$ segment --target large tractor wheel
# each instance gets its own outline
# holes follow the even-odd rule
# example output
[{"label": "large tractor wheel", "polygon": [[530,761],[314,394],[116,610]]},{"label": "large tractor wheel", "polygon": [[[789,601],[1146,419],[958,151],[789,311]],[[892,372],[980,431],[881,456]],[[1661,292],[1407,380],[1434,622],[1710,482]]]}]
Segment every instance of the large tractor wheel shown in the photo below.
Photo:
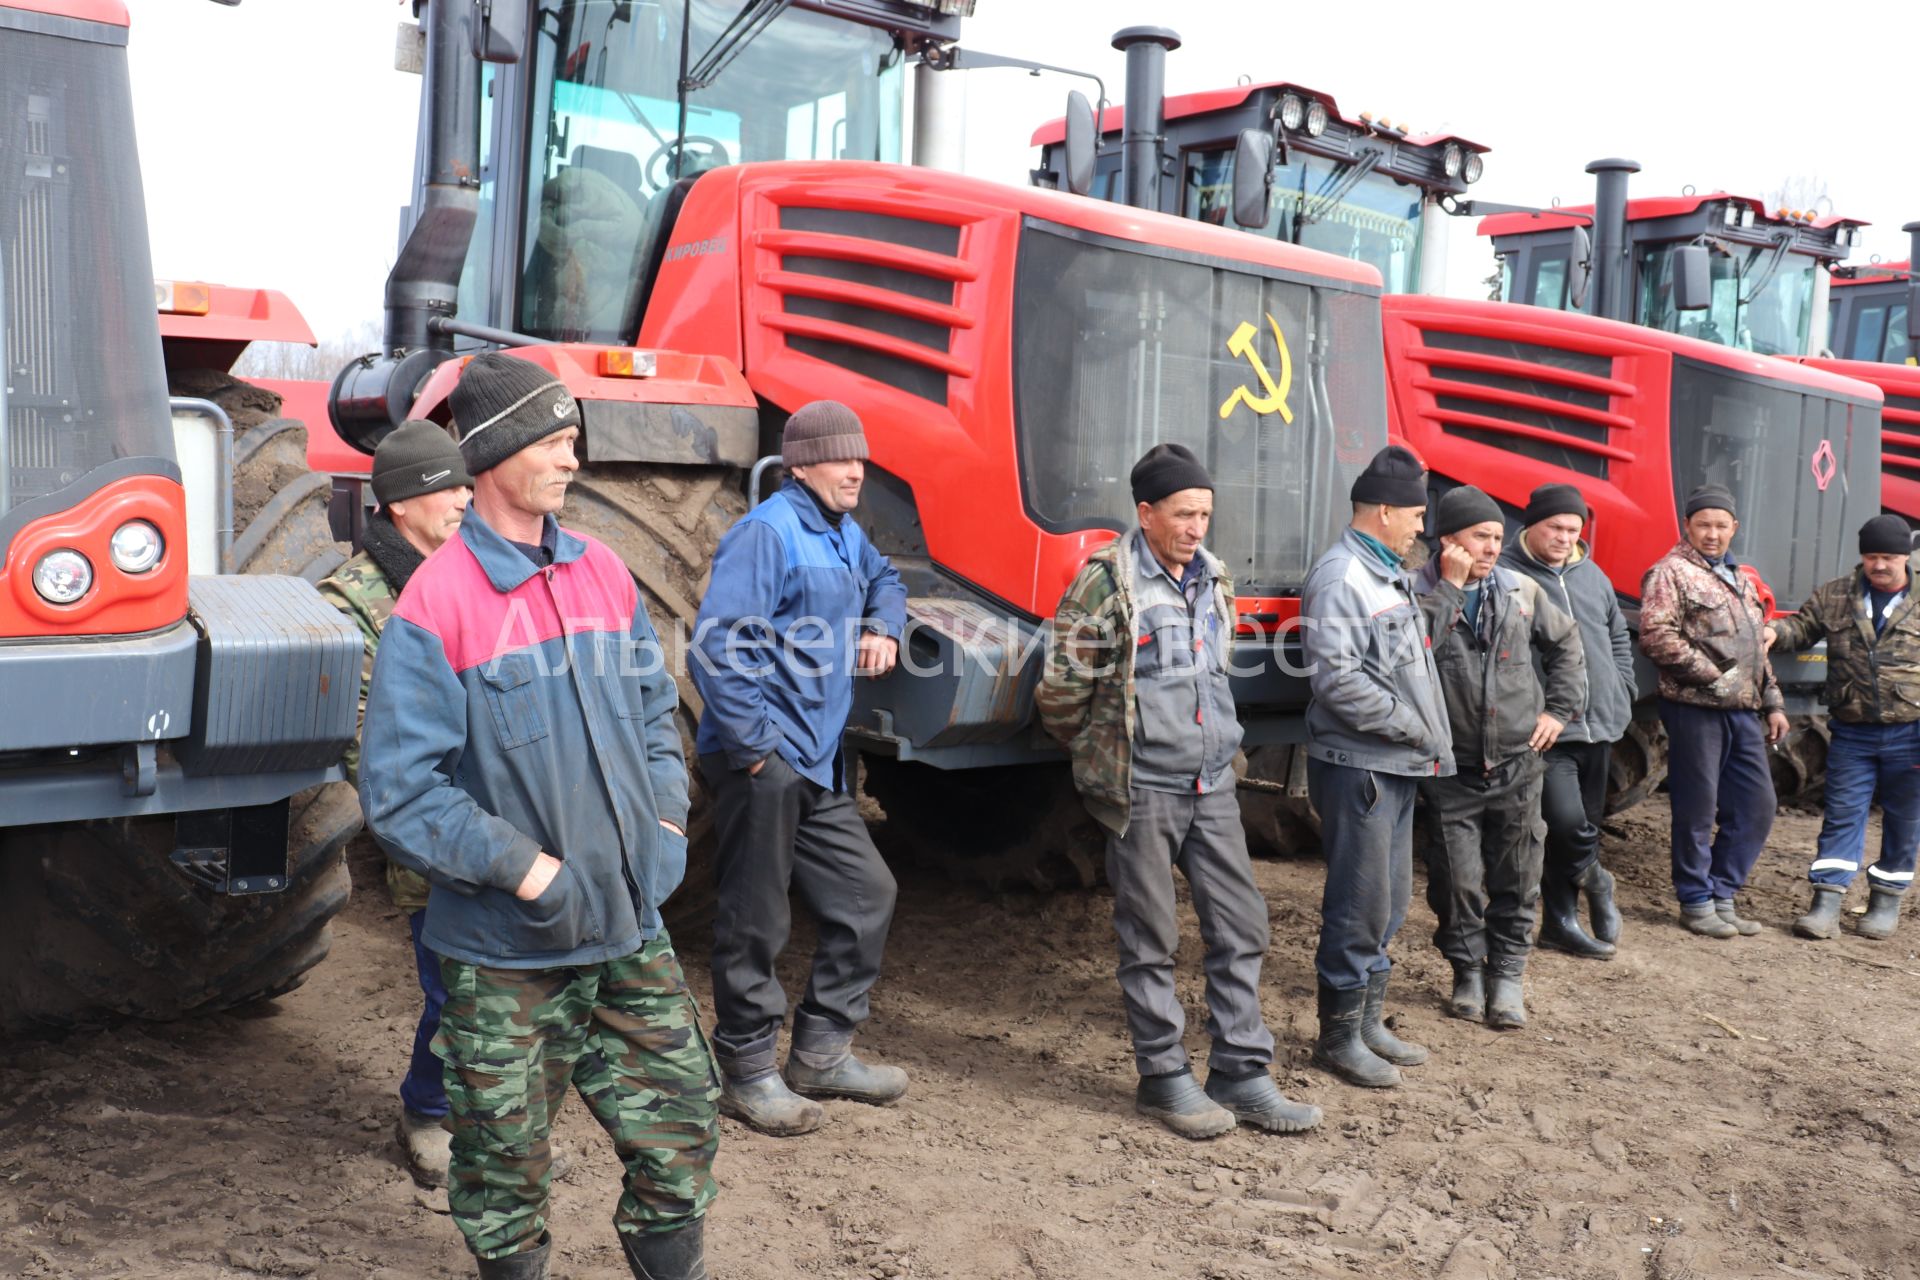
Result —
[{"label": "large tractor wheel", "polygon": [[1606,813],[1610,815],[1632,808],[1654,793],[1667,774],[1668,744],[1664,725],[1657,719],[1635,719],[1630,722],[1627,732],[1613,747],[1610,755]]},{"label": "large tractor wheel", "polygon": [[955,879],[992,888],[1027,887],[1044,891],[1091,887],[1102,879],[1105,837],[1081,803],[1065,763],[945,770],[888,756],[865,755],[865,790],[886,814],[885,845],[892,856],[938,867]]},{"label": "large tractor wheel", "polygon": [[232,897],[213,894],[189,882],[170,862],[175,822],[163,817],[12,828],[0,833],[0,1032],[103,1024],[126,1018],[170,1020],[285,994],[299,985],[331,947],[330,920],[346,903],[350,885],[341,850],[362,825],[357,800],[344,783],[293,796],[289,818],[289,886],[278,894]]},{"label": "large tractor wheel", "polygon": [[1789,734],[1768,754],[1778,804],[1817,808],[1822,804],[1831,731],[1826,716],[1795,716],[1790,718]]},{"label": "large tractor wheel", "polygon": [[685,880],[663,910],[670,930],[689,930],[710,924],[716,907],[713,877],[714,833],[707,790],[694,753],[694,733],[703,704],[685,669],[693,628],[719,539],[747,509],[738,471],[724,467],[702,468],[626,463],[602,463],[583,466],[571,486],[561,520],[566,526],[600,539],[619,554],[633,575],[656,631],[660,634],[681,697],[677,717],[689,766],[691,797],[688,864]]}]

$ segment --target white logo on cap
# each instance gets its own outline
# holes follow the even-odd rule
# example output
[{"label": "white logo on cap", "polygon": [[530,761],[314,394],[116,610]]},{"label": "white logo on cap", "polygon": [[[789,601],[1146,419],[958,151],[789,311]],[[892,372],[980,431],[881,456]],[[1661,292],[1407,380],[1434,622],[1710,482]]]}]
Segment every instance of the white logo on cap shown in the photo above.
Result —
[{"label": "white logo on cap", "polygon": [[556,419],[564,418],[569,412],[569,398],[563,391],[560,397],[556,399],[552,407],[553,415]]},{"label": "white logo on cap", "polygon": [[448,468],[431,474],[422,474],[421,483],[431,484],[450,475],[452,471]]}]

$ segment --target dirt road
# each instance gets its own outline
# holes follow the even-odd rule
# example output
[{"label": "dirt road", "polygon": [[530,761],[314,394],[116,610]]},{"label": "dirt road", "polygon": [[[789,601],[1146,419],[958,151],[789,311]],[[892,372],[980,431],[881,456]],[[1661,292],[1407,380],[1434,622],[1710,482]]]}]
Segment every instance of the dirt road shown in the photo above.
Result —
[{"label": "dirt road", "polygon": [[[1282,1047],[1282,1087],[1327,1109],[1322,1131],[1293,1139],[1239,1132],[1209,1144],[1185,1144],[1130,1113],[1131,1065],[1112,973],[1108,899],[1097,893],[988,897],[906,871],[888,964],[864,1044],[914,1073],[914,1094],[888,1111],[834,1103],[828,1128],[805,1140],[773,1141],[726,1122],[709,1243],[715,1275],[731,1280],[813,1277],[1447,1277],[1920,1277],[1920,1107],[1911,1088],[1920,1040],[1920,919],[1887,944],[1796,942],[1783,926],[1800,909],[1813,817],[1783,814],[1745,905],[1771,926],[1761,936],[1722,943],[1692,938],[1674,924],[1664,853],[1664,803],[1630,814],[1608,846],[1628,920],[1623,956],[1606,964],[1541,954],[1529,972],[1530,1028],[1505,1035],[1442,1018],[1437,1005],[1447,968],[1430,946],[1432,919],[1420,899],[1396,949],[1401,1031],[1434,1051],[1399,1091],[1354,1091],[1303,1065],[1315,1024],[1310,963],[1322,871],[1315,861],[1258,863],[1274,924],[1266,1007]],[[0,1069],[0,1276],[201,1280],[235,1276],[450,1277],[471,1274],[440,1196],[416,1190],[397,1163],[390,1134],[415,1004],[403,923],[384,903],[375,864],[355,849],[356,900],[338,927],[335,953],[306,987],[259,1013],[7,1046]],[[556,1188],[556,1278],[607,1280],[626,1275],[609,1225],[618,1167],[583,1107],[573,1104],[558,1129],[573,1166]],[[1190,1027],[1202,1026],[1196,933],[1190,915],[1181,966]],[[692,978],[704,990],[704,939],[681,939]]]}]

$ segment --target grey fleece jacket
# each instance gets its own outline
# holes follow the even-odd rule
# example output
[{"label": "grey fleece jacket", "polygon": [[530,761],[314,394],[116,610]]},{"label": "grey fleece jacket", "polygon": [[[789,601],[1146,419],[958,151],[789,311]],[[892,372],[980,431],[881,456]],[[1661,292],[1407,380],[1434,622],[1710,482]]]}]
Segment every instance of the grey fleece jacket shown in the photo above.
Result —
[{"label": "grey fleece jacket", "polygon": [[1591,560],[1589,547],[1583,540],[1567,563],[1557,569],[1540,562],[1527,549],[1522,538],[1516,538],[1504,549],[1501,564],[1534,580],[1580,627],[1586,661],[1587,690],[1584,706],[1562,735],[1561,741],[1607,743],[1618,741],[1627,731],[1637,693],[1634,671],[1634,646],[1614,588],[1606,573]]}]

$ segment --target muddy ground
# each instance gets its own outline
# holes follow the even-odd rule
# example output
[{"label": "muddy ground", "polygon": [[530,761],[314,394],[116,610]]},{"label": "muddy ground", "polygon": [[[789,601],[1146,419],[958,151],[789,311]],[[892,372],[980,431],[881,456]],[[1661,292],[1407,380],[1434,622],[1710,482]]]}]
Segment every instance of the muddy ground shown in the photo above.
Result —
[{"label": "muddy ground", "polygon": [[[1310,962],[1322,870],[1313,860],[1259,862],[1276,938],[1267,968],[1267,1010],[1282,1047],[1282,1088],[1326,1108],[1322,1130],[1290,1139],[1239,1132],[1209,1144],[1187,1144],[1132,1115],[1130,1062],[1111,965],[1109,902],[1101,893],[985,896],[906,869],[893,943],[864,1045],[913,1072],[914,1093],[892,1110],[833,1103],[827,1129],[799,1141],[762,1138],[726,1121],[709,1242],[715,1276],[737,1280],[797,1277],[1448,1277],[1920,1277],[1920,1104],[1911,1088],[1920,1036],[1920,921],[1889,942],[1801,943],[1784,926],[1804,905],[1804,865],[1817,820],[1783,814],[1746,903],[1770,927],[1757,937],[1720,943],[1690,937],[1673,922],[1660,801],[1622,819],[1607,847],[1628,921],[1623,955],[1611,964],[1541,954],[1527,977],[1532,1025],[1509,1035],[1442,1018],[1437,1003],[1447,969],[1429,944],[1432,919],[1420,897],[1397,949],[1399,1029],[1434,1052],[1398,1091],[1350,1090],[1304,1064],[1315,1023]],[[416,1001],[403,922],[386,904],[368,851],[355,846],[357,897],[337,926],[335,952],[304,988],[253,1014],[6,1046],[0,1069],[0,1277],[450,1277],[470,1274],[441,1196],[416,1189],[397,1162],[391,1134]],[[584,1280],[625,1276],[609,1222],[618,1169],[602,1136],[576,1101],[557,1130],[573,1166],[555,1189],[556,1277]],[[1190,915],[1181,965],[1191,1027],[1201,1026],[1197,936]],[[696,987],[704,989],[704,938],[680,939]]]}]

